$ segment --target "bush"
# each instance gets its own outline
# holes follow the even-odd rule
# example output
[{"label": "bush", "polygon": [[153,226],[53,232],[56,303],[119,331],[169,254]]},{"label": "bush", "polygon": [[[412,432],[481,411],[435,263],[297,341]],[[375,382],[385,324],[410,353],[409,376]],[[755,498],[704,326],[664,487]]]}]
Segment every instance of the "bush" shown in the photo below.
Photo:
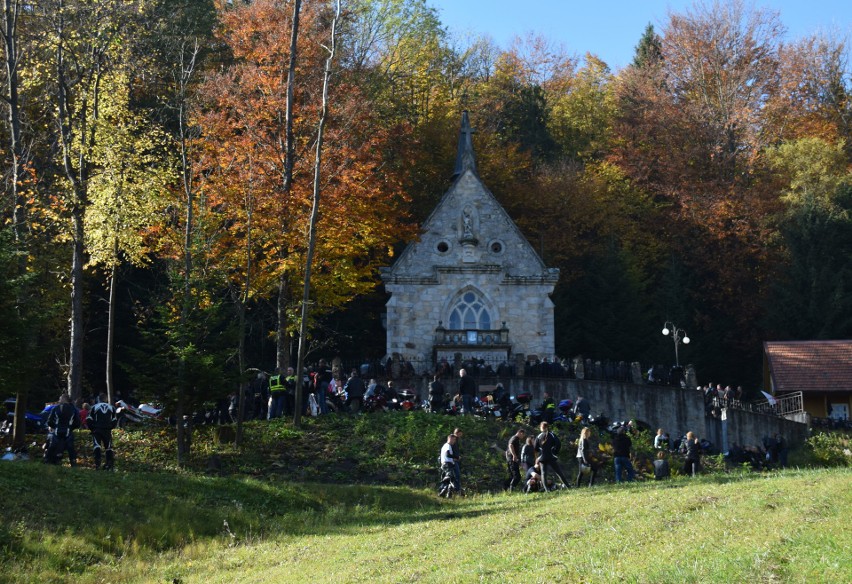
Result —
[{"label": "bush", "polygon": [[852,440],[848,434],[832,432],[821,432],[814,435],[807,440],[806,444],[812,451],[814,456],[821,465],[828,466],[852,466]]}]

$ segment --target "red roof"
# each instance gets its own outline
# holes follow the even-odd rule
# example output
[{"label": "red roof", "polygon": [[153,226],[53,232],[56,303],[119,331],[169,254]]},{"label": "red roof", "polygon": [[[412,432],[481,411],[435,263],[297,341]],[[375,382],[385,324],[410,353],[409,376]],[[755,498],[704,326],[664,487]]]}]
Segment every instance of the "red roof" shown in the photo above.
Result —
[{"label": "red roof", "polygon": [[810,392],[825,392],[852,391],[852,340],[827,340],[817,341],[764,342],[764,350],[775,394],[797,391]]}]

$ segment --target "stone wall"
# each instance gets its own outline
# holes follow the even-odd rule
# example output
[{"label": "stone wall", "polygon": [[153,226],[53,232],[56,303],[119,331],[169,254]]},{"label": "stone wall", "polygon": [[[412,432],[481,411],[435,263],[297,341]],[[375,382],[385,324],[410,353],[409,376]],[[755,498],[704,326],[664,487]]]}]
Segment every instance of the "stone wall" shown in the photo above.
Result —
[{"label": "stone wall", "polygon": [[722,410],[721,420],[707,418],[707,428],[705,436],[720,448],[728,448],[735,443],[742,446],[755,445],[761,445],[765,436],[773,436],[780,433],[790,445],[800,445],[808,438],[808,424],[800,421],[786,419],[778,416],[751,412],[730,408]]},{"label": "stone wall", "polygon": [[[705,416],[703,395],[700,391],[664,386],[568,379],[511,378],[502,380],[494,379],[478,379],[480,386],[492,386],[499,381],[515,396],[524,391],[533,394],[533,406],[537,407],[546,391],[550,393],[556,403],[563,399],[575,401],[579,395],[589,401],[593,415],[601,414],[613,421],[635,419],[647,423],[653,428],[663,427],[674,439],[692,430],[699,438],[708,438],[718,449],[724,449],[734,443],[745,446],[761,444],[763,436],[781,433],[791,446],[802,444],[808,436],[808,425],[799,421],[788,420],[781,417],[732,409],[724,410],[723,421]],[[427,396],[428,380],[423,380],[420,390],[422,396]],[[455,380],[444,381],[449,392],[455,392]]]}]

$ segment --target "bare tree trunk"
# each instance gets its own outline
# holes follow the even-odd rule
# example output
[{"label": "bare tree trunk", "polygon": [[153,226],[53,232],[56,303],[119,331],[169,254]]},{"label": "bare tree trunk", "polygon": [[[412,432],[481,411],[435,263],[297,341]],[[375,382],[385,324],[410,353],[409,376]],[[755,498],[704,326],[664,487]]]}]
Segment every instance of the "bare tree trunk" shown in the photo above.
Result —
[{"label": "bare tree trunk", "polygon": [[[317,136],[314,170],[313,200],[309,226],[308,245],[301,312],[297,368],[299,377],[304,365],[305,352],[307,348],[306,340],[308,308],[310,292],[310,283],[312,263],[316,240],[316,226],[321,195],[320,182],[320,172],[322,156],[323,136],[328,109],[328,89],[332,62],[335,53],[336,27],[340,13],[340,0],[336,0],[335,16],[332,21],[331,30],[331,41],[328,49],[329,55],[326,61],[323,81],[322,104]],[[301,422],[301,412],[297,407],[294,417],[294,425],[298,427]],[[301,396],[301,390],[296,394]]]},{"label": "bare tree trunk", "polygon": [[118,266],[112,265],[109,284],[108,319],[106,359],[106,379],[107,399],[110,404],[114,403],[113,365],[114,363],[114,350],[115,312],[116,292],[118,277]]},{"label": "bare tree trunk", "polygon": [[82,395],[83,338],[83,297],[84,233],[83,216],[84,212],[82,206],[76,204],[72,211],[73,233],[73,244],[71,278],[71,305],[69,362],[67,384],[67,392],[73,402]]},{"label": "bare tree trunk", "polygon": [[[245,341],[246,327],[245,320],[246,305],[250,297],[250,288],[252,284],[251,274],[252,266],[252,230],[253,208],[253,178],[250,158],[250,172],[248,190],[246,201],[246,257],[244,289],[238,300],[239,332],[239,344],[238,355],[239,369],[241,377],[246,373],[245,352]],[[235,438],[235,447],[241,447],[243,438],[242,410],[239,416]],[[242,385],[244,380],[240,380],[240,391],[244,391]]]},{"label": "bare tree trunk", "polygon": [[[292,115],[294,96],[295,72],[297,56],[301,0],[295,0],[293,6],[290,48],[287,77],[287,94],[285,106],[285,169],[282,189],[284,200],[288,197],[292,186],[295,151]],[[277,352],[276,367],[278,375],[285,372],[291,361],[290,335],[287,329],[287,307],[290,297],[288,274],[283,270],[279,282]],[[296,370],[297,384],[294,399],[294,411],[299,412],[303,409],[301,380],[302,376],[301,368]],[[282,248],[282,254],[287,252]]]},{"label": "bare tree trunk", "polygon": [[[282,198],[286,201],[292,186],[295,151],[292,114],[294,97],[295,70],[297,59],[297,43],[298,37],[301,0],[295,0],[293,4],[290,50],[287,77],[287,96],[285,106],[285,169],[282,187]],[[290,298],[290,294],[287,271],[283,270],[279,278],[279,289],[277,309],[276,366],[277,373],[283,374],[290,364],[291,357],[290,350],[290,336],[287,330],[287,307]],[[297,391],[297,403],[302,400],[298,397],[302,391]],[[281,254],[285,254],[286,250],[282,249]],[[301,372],[297,372],[297,376],[301,377]]]},{"label": "bare tree trunk", "polygon": [[[194,230],[194,187],[192,183],[192,162],[189,152],[189,143],[191,136],[187,118],[187,98],[190,80],[194,72],[199,49],[198,42],[196,38],[188,55],[185,42],[180,48],[180,69],[176,79],[176,84],[178,104],[179,138],[181,161],[181,179],[186,200],[184,238],[183,246],[184,264],[183,300],[179,325],[184,346],[187,342],[186,337],[190,312],[192,308],[192,272],[193,268],[192,241]],[[187,462],[190,446],[188,432],[189,428],[184,425],[183,415],[185,404],[186,367],[182,357],[179,367],[177,383],[176,426],[177,442],[177,462],[180,467]]]},{"label": "bare tree trunk", "polygon": [[20,11],[20,0],[3,0],[3,25],[0,33],[3,37],[6,72],[6,95],[1,97],[8,105],[9,141],[10,153],[12,160],[10,181],[12,209],[12,227],[16,243],[20,247],[25,239],[26,223],[26,199],[20,192],[20,183],[23,178],[23,165],[24,151],[21,136],[19,85],[19,55],[17,39],[17,24]]},{"label": "bare tree trunk", "polygon": [[[12,160],[10,181],[12,212],[12,228],[19,256],[17,267],[19,274],[25,274],[27,255],[19,252],[26,250],[26,199],[20,192],[20,183],[23,178],[23,146],[21,136],[19,85],[19,59],[17,25],[20,9],[20,0],[3,0],[3,13],[2,33],[6,72],[6,95],[1,96],[8,106],[9,142],[9,149]],[[16,403],[13,430],[13,447],[24,446],[26,430],[25,416],[28,394],[28,389],[22,379],[16,391]],[[25,302],[23,293],[19,293],[18,305],[20,312],[24,310]]]}]

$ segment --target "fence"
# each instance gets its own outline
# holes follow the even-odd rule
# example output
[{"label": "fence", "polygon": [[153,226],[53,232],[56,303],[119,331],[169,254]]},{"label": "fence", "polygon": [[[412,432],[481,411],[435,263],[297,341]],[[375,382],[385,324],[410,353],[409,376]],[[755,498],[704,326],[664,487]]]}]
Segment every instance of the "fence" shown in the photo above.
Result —
[{"label": "fence", "polygon": [[[684,378],[683,369],[656,365],[645,368],[638,362],[599,360],[578,357],[573,359],[513,359],[480,357],[467,359],[455,359],[451,362],[445,359],[436,360],[422,360],[401,358],[382,360],[347,360],[335,359],[331,361],[332,370],[344,378],[354,368],[362,378],[373,378],[405,382],[419,378],[430,378],[436,373],[442,378],[456,377],[460,368],[465,368],[473,378],[485,380],[525,377],[551,379],[578,379],[594,381],[607,381],[668,386],[681,386]],[[643,375],[647,370],[647,378]]]}]

